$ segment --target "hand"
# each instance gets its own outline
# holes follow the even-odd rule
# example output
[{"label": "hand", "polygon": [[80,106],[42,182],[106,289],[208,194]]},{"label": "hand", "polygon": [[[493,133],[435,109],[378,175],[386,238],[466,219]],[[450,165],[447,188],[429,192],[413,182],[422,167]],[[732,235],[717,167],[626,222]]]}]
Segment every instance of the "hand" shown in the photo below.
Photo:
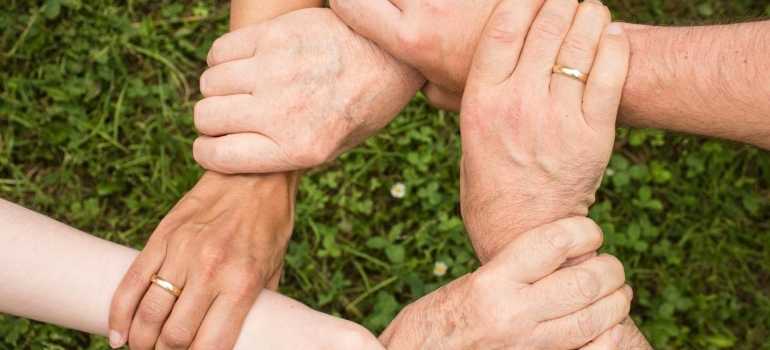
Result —
[{"label": "hand", "polygon": [[413,303],[403,310],[379,338],[387,348],[402,349],[575,349],[585,345],[585,349],[615,349],[620,341],[622,330],[616,327],[628,313],[633,294],[630,287],[623,285],[625,278],[622,264],[614,257],[606,255],[591,258],[575,266],[559,269],[567,259],[585,255],[598,249],[602,241],[602,233],[598,226],[589,219],[576,217],[541,226],[520,235],[490,262],[472,274],[464,276]]},{"label": "hand", "polygon": [[[461,98],[479,38],[493,10],[500,0],[477,0],[473,1],[453,0],[330,0],[330,6],[351,28],[374,42],[397,58],[420,71],[429,81],[422,90],[425,95],[436,107],[459,112]],[[540,7],[542,0],[520,0],[519,4],[526,7]]]},{"label": "hand", "polygon": [[[227,176],[208,172],[200,181],[169,213],[162,221],[119,285],[112,301],[109,320],[111,345],[120,346],[128,340],[132,350],[153,349],[224,348],[232,348],[237,338],[246,315],[263,287],[277,288],[284,253],[292,232],[294,203],[299,177],[297,173],[255,177],[251,176]],[[156,274],[184,291],[179,298],[149,281]]]},{"label": "hand", "polygon": [[195,106],[195,125],[203,135],[194,144],[194,158],[205,168],[224,173],[263,173],[310,168],[332,160],[345,151],[355,146],[390,122],[408,102],[423,83],[420,75],[353,31],[328,9],[303,9],[261,24],[241,29],[223,36],[214,43],[208,58],[210,67],[201,78],[201,90],[205,98]]},{"label": "hand", "polygon": [[[586,215],[609,159],[614,143],[615,121],[629,60],[629,43],[619,26],[610,24],[610,12],[596,0],[588,0],[579,5],[576,0],[546,0],[541,10],[527,7],[528,2],[504,0],[495,10],[479,44],[463,99],[461,126],[463,155],[461,163],[461,208],[468,233],[482,261],[487,261],[514,236],[533,227],[565,217]],[[587,84],[551,71],[556,63],[590,73]]]}]

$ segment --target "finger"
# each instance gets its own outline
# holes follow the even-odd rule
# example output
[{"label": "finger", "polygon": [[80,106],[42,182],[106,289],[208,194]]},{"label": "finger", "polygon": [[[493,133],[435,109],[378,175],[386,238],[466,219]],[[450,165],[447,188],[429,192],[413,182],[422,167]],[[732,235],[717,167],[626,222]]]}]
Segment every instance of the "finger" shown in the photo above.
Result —
[{"label": "finger", "polygon": [[198,332],[192,345],[193,349],[231,349],[235,344],[249,310],[256,300],[259,291],[253,295],[238,297],[224,294],[220,294],[211,306]]},{"label": "finger", "polygon": [[577,265],[592,258],[598,257],[598,253],[594,251],[595,252],[590,252],[574,258],[568,259],[565,263],[560,266],[561,269],[566,268]]},{"label": "finger", "polygon": [[533,283],[553,273],[569,258],[573,258],[594,251],[600,247],[603,235],[600,228],[590,219],[583,217],[576,217],[561,220],[535,228],[520,235],[512,242],[494,259],[487,265],[493,268],[497,266],[509,271],[509,277],[518,282],[528,284]]},{"label": "finger", "polygon": [[409,64],[413,64],[409,61],[410,55],[405,51],[398,38],[398,31],[401,25],[401,19],[402,15],[401,10],[388,0],[369,0],[365,1],[355,0],[330,0],[330,6],[341,19],[356,32],[370,40],[397,58]]},{"label": "finger", "polygon": [[137,257],[121,281],[111,301],[109,319],[109,335],[110,345],[114,348],[122,347],[128,340],[129,331],[135,314],[140,302],[151,284],[150,279],[161,268],[165,255],[165,245],[156,243],[156,239],[151,238],[144,250]]},{"label": "finger", "polygon": [[587,123],[596,130],[614,131],[616,118],[623,88],[628,71],[630,48],[628,40],[620,25],[612,22],[605,30],[600,42],[596,58],[584,92],[582,109]]},{"label": "finger", "polygon": [[516,66],[530,26],[542,4],[542,0],[531,0],[523,1],[505,0],[500,2],[492,13],[481,37],[472,63],[466,88],[470,88],[473,91],[500,84],[510,77]]},{"label": "finger", "polygon": [[206,136],[199,137],[193,144],[193,155],[196,161],[205,169],[227,174],[267,173],[289,171],[304,169],[300,164],[289,159],[274,141],[264,135],[255,133],[238,133],[214,138]]},{"label": "finger", "polygon": [[537,331],[548,337],[555,347],[571,349],[578,348],[586,344],[611,328],[619,324],[628,315],[633,294],[631,287],[624,286],[606,297],[587,307],[565,317],[540,323],[537,327]]},{"label": "finger", "polygon": [[265,25],[261,24],[246,27],[226,34],[215,40],[207,56],[207,62],[210,68],[226,62],[244,59],[251,57],[256,53],[261,33],[263,32]]},{"label": "finger", "polygon": [[434,107],[452,112],[458,113],[460,110],[460,105],[462,98],[462,94],[455,93],[428,82],[423,87],[421,91],[423,94]]},{"label": "finger", "polygon": [[278,291],[277,290],[279,286],[284,264],[285,263],[281,262],[280,266],[276,271],[272,277],[268,280],[264,288],[268,290],[274,291]]},{"label": "finger", "polygon": [[623,334],[623,326],[619,325],[615,325],[615,326],[584,346],[579,350],[614,350],[619,349],[622,340]]},{"label": "finger", "polygon": [[262,132],[274,124],[264,118],[262,114],[272,112],[261,109],[257,99],[253,96],[248,94],[236,94],[238,95],[220,96],[214,96],[203,99],[196,103],[194,110],[194,123],[199,132],[208,136],[219,136],[233,133]]},{"label": "finger", "polygon": [[534,318],[539,321],[555,319],[577,311],[608,295],[622,286],[625,282],[625,273],[622,263],[613,256],[604,254],[575,266],[557,271],[527,288],[527,293],[530,293],[537,302],[531,305]]},{"label": "finger", "polygon": [[550,82],[550,77],[560,49],[566,35],[571,27],[578,5],[577,0],[546,0],[542,8],[534,21],[526,39],[521,55],[521,61],[517,68],[517,74],[523,82],[545,82],[544,87],[548,87],[547,82]]},{"label": "finger", "polygon": [[254,62],[250,59],[242,59],[228,62],[214,66],[205,71],[201,76],[200,81],[200,89],[201,93],[204,97],[234,95],[237,94],[250,94],[254,92],[255,81],[258,81],[260,69],[254,69]]},{"label": "finger", "polygon": [[158,350],[179,349],[188,349],[193,342],[207,312],[215,299],[214,292],[191,280],[187,285],[187,287],[174,306],[170,316],[163,326],[157,346]]},{"label": "finger", "polygon": [[[586,74],[590,74],[602,34],[605,28],[611,21],[609,10],[598,0],[586,0],[579,5],[575,19],[560,49],[556,63],[565,67],[576,69]],[[551,92],[560,97],[582,97],[585,84],[577,80],[563,75],[554,73],[551,80]],[[573,99],[579,103],[581,99]]]},{"label": "finger", "polygon": [[[132,350],[154,349],[156,345],[163,326],[177,301],[177,297],[170,292],[153,283],[148,289],[141,302],[131,325],[129,336],[129,345]],[[168,259],[157,274],[157,276],[183,290],[185,284],[185,280],[183,272],[169,265]]]}]

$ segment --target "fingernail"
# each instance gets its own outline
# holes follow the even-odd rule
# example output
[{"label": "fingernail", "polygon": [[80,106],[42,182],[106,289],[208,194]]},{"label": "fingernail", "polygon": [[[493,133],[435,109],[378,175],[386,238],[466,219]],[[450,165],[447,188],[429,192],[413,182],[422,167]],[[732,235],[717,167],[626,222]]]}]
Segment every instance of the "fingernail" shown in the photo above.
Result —
[{"label": "fingernail", "polygon": [[611,35],[620,35],[624,32],[622,28],[619,24],[615,23],[611,23],[606,27],[605,32],[606,34]]},{"label": "fingernail", "polygon": [[600,4],[600,5],[602,4],[601,1],[597,0],[584,0],[584,2],[591,3]]},{"label": "fingernail", "polygon": [[628,285],[624,285],[623,287],[624,291],[628,294],[630,299],[633,299],[634,293],[632,288]]},{"label": "fingernail", "polygon": [[614,341],[618,344],[622,341],[623,333],[623,326],[619,325],[617,325],[612,329],[611,334],[611,336]]},{"label": "fingernail", "polygon": [[199,90],[202,91],[204,90],[205,84],[205,79],[203,75],[202,74],[199,80]]},{"label": "fingernail", "polygon": [[122,337],[120,333],[114,330],[110,330],[109,333],[109,338],[110,346],[114,349],[116,349],[122,347],[124,342]]}]

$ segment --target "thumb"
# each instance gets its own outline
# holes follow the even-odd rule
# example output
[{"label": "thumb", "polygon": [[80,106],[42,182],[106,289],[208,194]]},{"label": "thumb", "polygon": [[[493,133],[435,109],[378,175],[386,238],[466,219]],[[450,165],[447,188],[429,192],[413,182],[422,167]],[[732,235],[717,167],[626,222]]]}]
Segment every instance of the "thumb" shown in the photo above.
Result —
[{"label": "thumb", "polygon": [[622,325],[616,325],[603,333],[598,337],[594,340],[584,346],[579,350],[614,350],[619,349],[620,343],[622,339],[624,330]]},{"label": "thumb", "polygon": [[597,250],[601,245],[603,237],[601,229],[590,219],[583,217],[574,217],[543,225],[523,233],[515,239],[496,256],[487,266],[497,266],[507,272],[509,278],[521,283],[531,284],[549,275],[558,269],[569,258],[574,258]]}]

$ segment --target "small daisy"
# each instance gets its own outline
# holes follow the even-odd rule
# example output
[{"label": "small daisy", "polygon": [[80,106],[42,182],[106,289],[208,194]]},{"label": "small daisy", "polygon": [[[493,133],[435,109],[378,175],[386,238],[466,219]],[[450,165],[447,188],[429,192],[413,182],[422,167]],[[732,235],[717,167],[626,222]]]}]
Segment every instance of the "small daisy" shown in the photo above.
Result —
[{"label": "small daisy", "polygon": [[433,273],[437,276],[442,276],[446,274],[447,270],[447,265],[443,262],[439,262],[441,261],[435,263]]},{"label": "small daisy", "polygon": [[605,171],[605,175],[609,177],[611,177],[615,174],[615,170],[612,168],[607,168]]},{"label": "small daisy", "polygon": [[404,184],[400,183],[396,183],[391,189],[390,191],[392,196],[396,198],[403,198],[405,195],[406,188]]}]

